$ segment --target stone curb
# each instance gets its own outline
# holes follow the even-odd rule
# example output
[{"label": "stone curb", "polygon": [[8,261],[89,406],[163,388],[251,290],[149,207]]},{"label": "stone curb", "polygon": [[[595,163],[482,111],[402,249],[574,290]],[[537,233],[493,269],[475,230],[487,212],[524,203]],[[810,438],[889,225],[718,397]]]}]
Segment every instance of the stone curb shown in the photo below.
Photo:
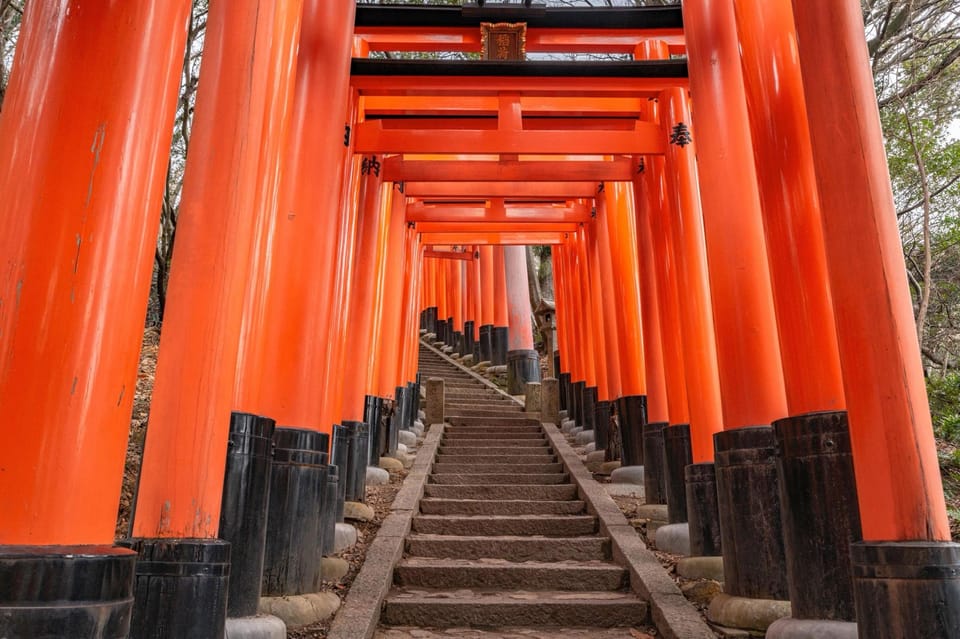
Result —
[{"label": "stone curb", "polygon": [[395,498],[390,513],[385,519],[368,549],[364,562],[340,610],[334,619],[327,635],[328,639],[370,639],[378,626],[383,602],[392,586],[394,568],[403,556],[405,538],[410,530],[413,516],[418,512],[426,481],[435,458],[445,424],[432,424],[429,429],[419,449],[409,472]]},{"label": "stone curb", "polygon": [[443,359],[446,362],[456,367],[461,371],[466,373],[489,388],[493,389],[503,396],[510,399],[519,406],[525,407],[524,402],[501,389],[492,382],[475,371],[465,367],[457,361],[451,358],[447,355],[426,342],[421,341],[421,344]]},{"label": "stone curb", "polygon": [[667,639],[715,639],[716,636],[694,607],[683,595],[652,552],[648,550],[640,537],[623,515],[619,508],[599,483],[595,481],[565,437],[554,424],[544,423],[543,427],[551,443],[573,482],[577,485],[580,497],[587,505],[588,512],[597,516],[599,521],[600,533],[610,537],[614,561],[626,566],[630,574],[631,589],[650,604],[652,620],[661,635]]}]

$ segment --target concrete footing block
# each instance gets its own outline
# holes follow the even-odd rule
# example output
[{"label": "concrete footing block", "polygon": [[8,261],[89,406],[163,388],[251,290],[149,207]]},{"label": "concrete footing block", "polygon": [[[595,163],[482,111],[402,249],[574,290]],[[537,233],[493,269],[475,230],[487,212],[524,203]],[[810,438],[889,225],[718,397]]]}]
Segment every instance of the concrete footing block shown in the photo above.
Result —
[{"label": "concrete footing block", "polygon": [[592,442],[587,443],[584,448],[584,453],[587,454],[592,453],[596,451],[596,444],[594,441],[590,441]]},{"label": "concrete footing block", "polygon": [[584,463],[588,471],[595,473],[600,473],[604,462],[606,452],[602,450],[600,451],[592,451],[587,453]]},{"label": "concrete footing block", "polygon": [[278,617],[269,615],[261,615],[253,617],[226,618],[225,639],[285,639],[287,631],[284,621]]},{"label": "concrete footing block", "polygon": [[631,466],[622,466],[612,471],[610,477],[612,483],[644,485],[644,467],[640,465],[635,465]]},{"label": "concrete footing block", "polygon": [[422,424],[426,418],[426,414],[424,410],[418,410],[417,415],[417,421],[420,421]]},{"label": "concrete footing block", "polygon": [[664,504],[644,504],[637,507],[637,517],[653,521],[668,523],[668,507]]},{"label": "concrete footing block", "polygon": [[392,457],[381,457],[379,461],[379,466],[389,472],[398,472],[403,469],[403,465],[401,461]]},{"label": "concrete footing block", "polygon": [[601,473],[609,475],[616,469],[621,467],[621,463],[618,459],[614,461],[604,462],[601,468]]},{"label": "concrete footing block", "polygon": [[407,454],[409,451],[408,447],[402,443],[398,443],[397,450],[397,452],[403,454]]},{"label": "concrete footing block", "polygon": [[366,485],[384,485],[389,483],[389,472],[382,468],[368,466],[366,469]]},{"label": "concrete footing block", "polygon": [[791,614],[790,602],[786,601],[767,599],[755,599],[733,596],[726,594],[718,594],[712,601],[707,613],[708,620],[718,625],[733,628],[738,628],[763,632],[776,621]]},{"label": "concrete footing block", "polygon": [[344,578],[348,573],[350,568],[349,562],[344,559],[336,557],[323,557],[321,560],[321,572],[323,580],[329,582],[338,582]]},{"label": "concrete footing block", "polygon": [[658,550],[672,554],[681,555],[690,555],[690,544],[689,527],[687,523],[676,523],[660,527],[656,531],[654,538]]},{"label": "concrete footing block", "polygon": [[345,523],[336,523],[335,528],[335,538],[334,553],[338,553],[356,543],[358,538],[358,534],[356,529],[353,525]]},{"label": "concrete footing block", "polygon": [[401,431],[398,433],[399,437],[399,443],[405,445],[408,449],[416,445],[417,435],[412,431]]},{"label": "concrete footing block", "polygon": [[331,592],[323,592],[280,597],[267,597],[260,599],[260,614],[271,615],[279,618],[289,629],[314,624],[332,617],[340,607],[341,602],[339,597]]},{"label": "concrete footing block", "polygon": [[619,483],[611,483],[609,484],[604,484],[607,494],[611,496],[632,497],[640,499],[643,499],[645,495],[644,486],[642,485]]},{"label": "concrete footing block", "polygon": [[347,501],[344,505],[344,518],[352,520],[367,522],[372,521],[375,517],[375,513],[372,507],[360,502]]},{"label": "concrete footing block", "polygon": [[583,430],[576,435],[575,442],[578,445],[584,445],[595,441],[595,430]]},{"label": "concrete footing block", "polygon": [[723,564],[723,558],[718,556],[706,556],[702,557],[684,557],[678,560],[676,567],[679,576],[689,579],[708,579],[720,582],[724,581]]},{"label": "concrete footing block", "polygon": [[856,622],[842,621],[795,619],[789,617],[775,620],[768,628],[765,635],[765,639],[857,639],[858,635]]},{"label": "concrete footing block", "polygon": [[570,419],[563,419],[561,425],[561,431],[565,433],[570,433],[576,426],[575,421]]}]

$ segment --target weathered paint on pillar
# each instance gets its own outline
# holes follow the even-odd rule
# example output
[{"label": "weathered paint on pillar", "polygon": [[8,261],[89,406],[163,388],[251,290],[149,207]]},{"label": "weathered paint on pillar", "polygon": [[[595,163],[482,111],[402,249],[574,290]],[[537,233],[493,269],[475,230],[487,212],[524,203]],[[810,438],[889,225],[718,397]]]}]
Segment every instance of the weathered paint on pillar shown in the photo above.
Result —
[{"label": "weathered paint on pillar", "polygon": [[859,3],[846,0],[828,3],[793,2],[816,175],[823,213],[824,236],[849,420],[864,538],[868,540],[950,540],[950,536],[915,327],[871,72],[864,40],[864,29]]},{"label": "weathered paint on pillar", "polygon": [[596,386],[596,361],[593,354],[596,347],[594,334],[590,329],[588,314],[589,296],[588,298],[589,286],[587,266],[587,254],[584,231],[581,229],[576,235],[576,251],[573,257],[573,269],[576,279],[572,284],[572,289],[575,299],[574,307],[577,313],[575,322],[577,331],[579,348],[579,361],[581,365],[580,378],[573,381],[584,381],[587,388]]},{"label": "weathered paint on pillar", "polygon": [[[332,3],[319,0],[305,0],[297,66],[293,114],[285,152],[275,236],[270,251],[269,282],[267,290],[265,324],[269,329],[265,342],[259,401],[255,411],[275,418],[278,423],[330,432],[332,424],[322,419],[327,355],[336,342],[330,338],[331,319],[337,308],[330,303],[336,283],[337,229],[344,154],[343,139],[349,92],[349,70],[355,3]],[[303,286],[303,273],[310,273],[311,286]],[[314,116],[318,111],[327,114],[322,119]]]},{"label": "weathered paint on pillar", "polygon": [[615,292],[614,274],[610,249],[608,221],[605,211],[605,200],[599,197],[595,202],[598,213],[591,230],[589,241],[589,255],[592,279],[592,287],[602,302],[597,307],[598,316],[597,323],[602,332],[602,346],[599,350],[600,360],[599,364],[605,368],[605,382],[603,386],[598,385],[598,400],[603,401],[613,401],[621,397],[619,338],[616,316],[619,311],[619,305]]},{"label": "weathered paint on pillar", "polygon": [[[604,331],[605,297],[603,293],[600,274],[596,225],[590,225],[583,228],[586,253],[585,281],[587,287],[585,291],[587,301],[585,317],[587,329],[593,337],[595,347],[593,353],[598,398],[609,399],[608,365],[610,361],[607,350],[609,343]],[[619,376],[618,358],[614,358],[612,363],[617,367],[617,379]]]},{"label": "weathered paint on pillar", "polygon": [[[709,266],[725,429],[766,424],[787,415],[782,363],[774,309],[741,66],[739,58],[733,0],[685,3],[683,9],[689,61],[691,93],[695,102],[692,139],[696,139],[704,225]],[[682,122],[671,128],[671,147],[691,140],[690,122]]]},{"label": "weathered paint on pillar", "polygon": [[490,245],[479,246],[480,257],[479,261],[480,269],[481,305],[480,321],[481,325],[494,325],[495,321],[495,292],[494,247]]},{"label": "weathered paint on pillar", "polygon": [[258,405],[261,379],[264,336],[269,329],[266,325],[265,291],[268,281],[269,249],[272,244],[277,221],[278,201],[286,139],[289,130],[293,107],[295,76],[303,0],[294,0],[288,3],[276,3],[272,40],[273,46],[286,48],[273,57],[268,83],[272,88],[264,126],[258,172],[260,176],[254,208],[262,213],[255,216],[251,254],[251,262],[244,299],[236,372],[233,409],[251,410]]},{"label": "weathered paint on pillar", "polygon": [[509,327],[508,307],[504,253],[505,246],[493,246],[494,264],[494,325],[500,327]]},{"label": "weathered paint on pillar", "polygon": [[617,315],[620,359],[621,396],[637,396],[646,394],[643,342],[636,235],[636,220],[631,183],[616,182],[606,184],[603,195],[605,200],[613,268],[615,273],[615,290],[619,307]]},{"label": "weathered paint on pillar", "polygon": [[[693,457],[694,463],[713,461],[713,434],[723,429],[723,419],[711,293],[697,170],[695,140],[685,145],[669,144],[665,156],[665,174],[669,189],[669,201],[672,206],[670,226],[678,279],[676,289],[682,293],[679,303],[683,342],[684,366],[687,383]],[[681,89],[672,89],[661,94],[662,120],[665,135],[669,136],[678,124],[688,122],[690,113],[686,93]]]},{"label": "weathered paint on pillar", "polygon": [[387,230],[388,241],[387,252],[382,262],[387,265],[382,290],[382,308],[379,335],[372,344],[376,355],[373,369],[377,378],[374,394],[384,398],[392,399],[399,381],[399,372],[400,359],[396,354],[403,351],[402,344],[401,326],[406,310],[403,306],[405,287],[413,289],[414,285],[413,279],[404,280],[405,275],[411,276],[406,262],[408,253],[405,215],[406,197],[393,184],[390,218]]},{"label": "weathered paint on pillar", "polygon": [[384,191],[378,166],[382,159],[378,156],[365,156],[361,162],[361,184],[356,241],[354,251],[354,262],[349,299],[349,312],[340,328],[347,336],[348,344],[340,373],[344,380],[342,397],[341,416],[343,420],[363,421],[364,398],[368,390],[367,383],[370,378],[370,357],[376,293],[377,252],[380,228],[383,224]]},{"label": "weathered paint on pillar", "polygon": [[506,246],[503,248],[505,271],[507,300],[508,304],[509,350],[532,350],[534,346],[533,340],[531,314],[525,247],[521,246]]},{"label": "weathered paint on pillar", "polygon": [[[219,529],[220,507],[238,353],[244,292],[251,263],[251,245],[257,218],[273,212],[256,207],[261,172],[260,157],[266,118],[284,118],[283,107],[267,115],[271,87],[268,82],[273,60],[289,50],[289,43],[272,43],[273,16],[256,0],[246,0],[229,5],[214,2],[208,15],[206,37],[207,51],[200,68],[206,81],[200,82],[185,173],[163,330],[137,496],[133,533],[135,537],[216,538]],[[300,7],[288,6],[288,16],[276,16],[281,20],[299,21]]]},{"label": "weathered paint on pillar", "polygon": [[836,333],[825,255],[820,206],[814,171],[801,73],[796,55],[797,43],[790,0],[735,0],[741,59],[749,111],[773,289],[788,408],[791,415],[824,410],[842,410],[845,406]]},{"label": "weathered paint on pillar", "polygon": [[190,3],[185,0],[87,5],[81,10],[67,3],[33,2],[27,6],[0,121],[0,297],[0,401],[6,416],[0,435],[0,544],[21,545],[112,544],[160,207]]}]

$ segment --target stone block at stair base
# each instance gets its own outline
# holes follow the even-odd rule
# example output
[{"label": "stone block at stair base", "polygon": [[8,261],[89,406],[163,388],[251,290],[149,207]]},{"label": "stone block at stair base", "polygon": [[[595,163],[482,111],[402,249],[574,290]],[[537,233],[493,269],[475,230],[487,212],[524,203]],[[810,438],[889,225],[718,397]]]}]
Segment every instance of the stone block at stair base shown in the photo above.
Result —
[{"label": "stone block at stair base", "polygon": [[369,506],[365,504],[357,502],[346,502],[344,505],[344,518],[347,519],[362,521],[372,521],[375,516],[373,509]]},{"label": "stone block at stair base", "polygon": [[329,582],[338,582],[344,578],[348,573],[351,565],[344,559],[336,557],[323,557],[321,561],[321,571],[323,580]]},{"label": "stone block at stair base", "polygon": [[845,621],[794,619],[790,617],[785,617],[773,622],[768,628],[765,635],[765,639],[857,639],[858,635],[857,624],[853,622]]},{"label": "stone block at stair base", "polygon": [[595,441],[595,430],[585,430],[580,432],[576,435],[575,442],[578,445],[584,445]]},{"label": "stone block at stair base", "polygon": [[426,412],[423,410],[418,410],[416,419],[421,422],[422,422],[427,419],[426,418]]},{"label": "stone block at stair base", "polygon": [[644,467],[639,465],[632,466],[622,466],[612,471],[610,477],[611,483],[632,484],[643,486],[644,482]]},{"label": "stone block at stair base", "polygon": [[621,463],[618,459],[617,461],[608,461],[603,464],[601,468],[601,473],[609,475],[616,469],[621,468]]},{"label": "stone block at stair base", "polygon": [[576,426],[575,420],[569,419],[564,419],[561,424],[561,431],[565,433],[570,433]]},{"label": "stone block at stair base", "polygon": [[227,618],[225,629],[225,639],[285,639],[287,633],[286,626],[282,619],[275,616],[265,615],[254,616],[256,617]]},{"label": "stone block at stair base", "polygon": [[417,437],[413,431],[399,431],[399,443],[409,448],[416,445],[416,441]]},{"label": "stone block at stair base", "polygon": [[723,569],[723,558],[718,556],[716,557],[684,557],[678,560],[676,567],[678,575],[687,579],[708,579],[720,582],[724,580]]},{"label": "stone block at stair base", "polygon": [[687,523],[676,523],[658,528],[655,534],[654,539],[658,550],[672,554],[679,555],[689,555],[690,551],[689,540],[689,527]]},{"label": "stone block at stair base", "polygon": [[591,451],[586,454],[585,465],[588,471],[595,473],[603,474],[602,469],[604,463],[605,451]]},{"label": "stone block at stair base", "polygon": [[289,629],[314,624],[333,617],[340,606],[340,598],[332,592],[323,592],[283,597],[269,597],[261,598],[260,605],[260,613],[266,615],[272,615],[281,619]]},{"label": "stone block at stair base", "polygon": [[338,553],[347,548],[353,545],[357,542],[358,534],[356,529],[353,525],[344,523],[336,523],[335,532],[335,539],[334,552]]},{"label": "stone block at stair base", "polygon": [[790,601],[737,597],[725,594],[720,594],[715,597],[711,603],[707,613],[708,620],[717,625],[763,632],[777,620],[791,615]]},{"label": "stone block at stair base", "polygon": [[384,485],[389,483],[389,472],[382,468],[368,466],[366,469],[366,477],[365,481],[367,486],[374,485]]},{"label": "stone block at stair base", "polygon": [[409,450],[407,446],[401,443],[399,443],[397,447],[397,452],[402,454],[406,454],[410,451]]},{"label": "stone block at stair base", "polygon": [[417,419],[414,423],[412,430],[418,434],[418,436],[423,434],[425,427],[425,423]]},{"label": "stone block at stair base", "polygon": [[379,461],[379,467],[390,472],[398,472],[403,469],[403,465],[400,460],[392,457],[381,457]]},{"label": "stone block at stair base", "polygon": [[592,441],[592,442],[587,443],[584,447],[584,453],[587,454],[591,453],[596,451],[596,443]]},{"label": "stone block at stair base", "polygon": [[607,494],[613,497],[635,497],[638,499],[643,499],[643,486],[638,486],[635,484],[605,484],[604,487],[607,490]]},{"label": "stone block at stair base", "polygon": [[666,523],[668,520],[668,510],[666,504],[644,504],[637,507],[637,517],[643,518],[653,521],[660,521]]}]

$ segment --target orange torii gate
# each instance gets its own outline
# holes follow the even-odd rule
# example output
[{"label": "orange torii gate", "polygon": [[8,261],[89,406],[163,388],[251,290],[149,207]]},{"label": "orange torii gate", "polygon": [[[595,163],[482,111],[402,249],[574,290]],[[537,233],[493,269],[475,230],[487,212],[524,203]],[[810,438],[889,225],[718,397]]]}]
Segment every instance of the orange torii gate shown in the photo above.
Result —
[{"label": "orange torii gate", "polygon": [[[511,6],[385,7],[316,0],[211,0],[203,72],[198,97],[154,397],[130,538],[117,545],[113,534],[151,255],[189,0],[144,0],[94,8],[30,2],[0,122],[0,403],[9,419],[0,440],[0,586],[0,636],[114,637],[131,636],[222,636],[226,620],[256,614],[259,595],[311,593],[319,584],[319,555],[329,552],[337,504],[363,496],[363,474],[417,418],[417,345],[421,326],[461,350],[512,368],[515,392],[537,375],[521,245],[550,244],[555,273],[562,397],[568,417],[634,465],[645,465],[647,498],[667,500],[672,522],[687,526],[693,554],[723,554],[726,593],[746,598],[791,599],[794,619],[778,623],[768,636],[811,636],[804,620],[827,620],[849,635],[854,621],[861,637],[955,637],[960,631],[956,547],[951,540],[857,1],[689,0],[680,6],[598,10]],[[624,61],[417,61],[368,58],[378,51],[480,51],[482,20],[524,23],[527,52],[626,53]],[[265,498],[269,472],[249,460],[274,444],[282,467],[303,479]]]}]

